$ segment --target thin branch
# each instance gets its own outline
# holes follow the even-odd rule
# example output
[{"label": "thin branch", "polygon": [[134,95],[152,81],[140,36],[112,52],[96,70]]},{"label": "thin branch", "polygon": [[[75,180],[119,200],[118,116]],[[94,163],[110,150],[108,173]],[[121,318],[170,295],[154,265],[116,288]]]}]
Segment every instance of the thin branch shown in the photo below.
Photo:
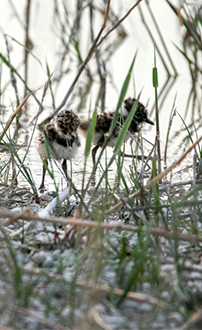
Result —
[{"label": "thin branch", "polygon": [[43,125],[49,122],[64,105],[66,104],[67,100],[72,92],[78,79],[89,61],[91,58],[94,52],[97,47],[98,41],[104,29],[105,29],[108,16],[109,7],[110,3],[110,0],[107,0],[107,4],[106,6],[104,20],[101,28],[90,49],[86,58],[83,63],[82,63],[78,72],[70,87],[65,96],[63,100],[59,106],[43,121],[40,125]]},{"label": "thin branch", "polygon": [[7,123],[5,128],[0,135],[0,140],[1,140],[9,128],[13,121],[16,116],[26,102],[30,96],[31,95],[38,90],[38,89],[28,94],[21,103],[16,110],[12,115],[10,119]]},{"label": "thin branch", "polygon": [[106,34],[102,37],[100,41],[97,45],[98,48],[100,45],[110,33],[118,27],[129,15],[133,10],[142,0],[138,0],[128,11],[123,17],[119,20],[118,21]]},{"label": "thin branch", "polygon": [[[29,221],[36,221],[51,222],[55,224],[63,224],[68,225],[66,224],[87,228],[99,228],[111,230],[129,231],[134,232],[138,232],[140,227],[129,225],[122,225],[115,223],[98,223],[94,221],[80,219],[60,217],[52,217],[50,216],[46,218],[40,217],[30,211],[29,210],[29,214],[26,209],[24,212],[20,213],[20,219],[24,220]],[[202,242],[202,233],[198,231],[198,235],[190,234],[186,234],[178,233],[178,240],[193,242]],[[150,228],[149,233],[155,236],[160,236],[164,237],[168,239],[176,239],[172,232],[165,230],[154,228]],[[5,221],[0,224],[7,226],[12,222],[13,223],[14,216],[12,211],[0,208],[0,218],[11,218],[5,222]],[[20,234],[19,229],[15,232],[10,233],[10,236],[14,237]],[[148,229],[142,229],[142,231],[148,232]],[[16,219],[19,219],[17,216]]]},{"label": "thin branch", "polygon": [[190,318],[187,322],[180,326],[177,330],[190,330],[195,328],[196,327],[197,329],[197,325],[201,324],[202,318],[202,309],[200,309],[196,312],[192,313]]}]

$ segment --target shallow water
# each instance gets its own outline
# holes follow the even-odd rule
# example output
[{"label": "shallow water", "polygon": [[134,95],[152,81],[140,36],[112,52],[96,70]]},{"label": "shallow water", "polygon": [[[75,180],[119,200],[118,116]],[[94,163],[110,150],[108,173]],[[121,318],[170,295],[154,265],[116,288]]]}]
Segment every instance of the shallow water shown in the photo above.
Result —
[{"label": "shallow water", "polygon": [[[106,66],[107,73],[106,98],[105,109],[111,111],[116,107],[119,93],[135,52],[138,51],[134,69],[127,96],[137,95],[141,91],[140,101],[148,105],[149,117],[155,122],[154,105],[155,94],[152,84],[152,71],[154,64],[154,49],[153,44],[141,20],[137,7],[123,23],[124,28],[128,35],[108,60],[104,51],[105,45],[115,41],[115,30],[100,47]],[[168,6],[163,0],[159,9],[159,3],[154,1],[150,5],[178,73],[178,78],[168,77],[164,67],[158,55],[157,62],[159,85],[160,136],[163,155],[170,114],[176,97],[175,105],[177,110],[184,119],[187,125],[192,125],[193,119],[198,121],[201,110],[199,101],[193,105],[191,101],[186,114],[186,110],[188,99],[192,84],[187,62],[173,44],[177,44],[181,49],[181,42],[185,29],[180,26],[178,19]],[[28,85],[32,89],[42,86],[46,80],[45,68],[47,62],[52,73],[54,70],[53,81],[60,73],[59,60],[63,51],[60,40],[61,26],[54,15],[53,0],[31,3],[30,36],[34,46],[32,52],[40,60],[41,64],[33,57],[29,56],[29,66]],[[16,0],[14,4],[19,17],[17,18],[9,2],[4,2],[1,12],[1,30],[24,44],[23,21],[26,1]],[[180,157],[186,145],[182,141],[187,134],[180,118],[177,114],[174,118],[170,134],[170,141],[168,151],[169,163]],[[54,89],[56,107],[60,104],[72,81],[77,71],[77,63],[75,51],[71,48],[71,56],[67,58],[64,67],[72,69],[64,74]],[[35,181],[38,187],[40,182],[41,172],[41,162],[36,150],[36,144],[34,139],[25,163],[31,170]],[[91,43],[89,33],[89,14],[85,12],[81,21],[82,27],[80,34],[80,51],[84,60]],[[94,75],[94,82],[84,105],[79,112],[79,116],[88,117],[89,108],[93,110],[99,87],[98,75]],[[76,185],[81,185],[84,158],[83,153],[85,142],[82,138],[82,146],[76,158],[72,163],[73,173],[73,179]],[[12,63],[23,76],[22,59],[23,47],[7,38],[12,48],[10,55]],[[172,76],[174,73],[157,34],[146,5],[142,3],[141,7],[147,22],[160,48],[171,73]],[[83,72],[68,102],[71,108],[76,112],[80,101],[79,89],[85,88],[86,76]],[[1,103],[6,105],[8,116],[11,112],[11,104],[15,109],[15,96],[12,86],[8,84],[2,96]],[[28,111],[22,119],[28,124],[38,111],[38,106],[32,97],[30,97]],[[51,112],[52,104],[50,93],[48,91],[44,103],[46,108],[40,117],[39,122]],[[113,9],[119,17],[123,16],[134,2],[128,1]],[[145,125],[142,131],[145,138],[154,143],[155,139],[155,126],[149,128]],[[10,81],[9,70],[3,65],[2,79],[3,85]],[[69,14],[68,18],[71,26],[74,19],[75,8],[69,0]],[[6,56],[5,39],[0,34],[1,53]],[[95,35],[103,22],[98,14],[95,21]],[[128,169],[131,164],[131,159],[125,159],[124,164],[125,175],[128,176]],[[200,78],[196,85],[197,99],[201,100]],[[20,99],[23,100],[23,84],[17,80]],[[113,181],[115,174],[113,167],[109,172],[109,179]],[[90,61],[89,66],[92,72],[96,64],[94,58]],[[87,165],[88,176],[92,167],[90,156]],[[61,183],[61,174],[56,169],[56,180]],[[23,130],[20,135],[20,140],[24,141],[27,133]],[[59,2],[59,9],[61,13],[61,20],[63,19],[62,2]],[[19,178],[20,184],[27,184],[20,174]],[[40,101],[42,89],[35,93]],[[48,189],[53,186],[47,177]],[[33,126],[29,127],[28,140]],[[110,148],[107,149],[107,157],[111,154]],[[126,151],[130,152],[130,145],[127,144]],[[105,156],[103,155],[102,164],[105,165]],[[150,150],[150,145],[145,142],[145,146]],[[173,1],[177,6],[179,1]],[[24,154],[24,149],[19,153]],[[1,160],[5,157],[2,153]]]}]

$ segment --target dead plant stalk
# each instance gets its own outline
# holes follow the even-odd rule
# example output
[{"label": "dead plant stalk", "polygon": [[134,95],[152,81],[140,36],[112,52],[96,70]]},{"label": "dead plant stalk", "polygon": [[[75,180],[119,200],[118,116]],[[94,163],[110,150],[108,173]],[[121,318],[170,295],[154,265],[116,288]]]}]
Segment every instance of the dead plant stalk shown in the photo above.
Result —
[{"label": "dead plant stalk", "polygon": [[0,136],[0,138],[1,140],[9,128],[13,121],[16,116],[23,106],[27,101],[30,96],[31,95],[34,93],[29,93],[24,99],[13,114],[12,115],[10,119],[6,125],[5,129],[3,131]]},{"label": "dead plant stalk", "polygon": [[[6,222],[2,222],[1,225],[7,226],[16,221],[20,219],[27,221],[36,221],[51,222],[55,224],[61,224],[77,226],[86,228],[90,228],[94,229],[99,228],[110,230],[118,230],[122,231],[124,230],[134,232],[138,232],[140,228],[135,226],[129,225],[125,225],[105,223],[98,223],[94,221],[73,218],[55,217],[50,216],[46,217],[40,217],[36,215],[29,210],[25,210],[24,212],[20,212],[18,215],[14,215],[12,211],[0,208],[0,218],[10,218]],[[151,228],[147,229],[146,227],[143,231],[149,231],[151,235],[157,236],[161,236],[170,239],[175,238],[172,232],[165,230],[155,228]],[[178,233],[178,240],[194,242],[202,242],[202,237],[200,237],[200,234],[196,235],[190,234],[186,234]],[[17,230],[16,233],[12,231],[11,236],[14,237],[19,234],[19,230]]]}]

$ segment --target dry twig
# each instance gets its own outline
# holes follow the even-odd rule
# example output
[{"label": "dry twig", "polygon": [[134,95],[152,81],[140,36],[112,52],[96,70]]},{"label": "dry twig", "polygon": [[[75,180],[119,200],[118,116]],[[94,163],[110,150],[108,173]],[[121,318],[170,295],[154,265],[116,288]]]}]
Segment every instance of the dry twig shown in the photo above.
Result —
[{"label": "dry twig", "polygon": [[[115,230],[114,229],[122,231],[123,230],[134,232],[139,232],[139,227],[130,225],[122,225],[115,223],[116,224],[108,223],[98,223],[94,221],[88,221],[81,219],[70,218],[58,217],[49,217],[45,218],[39,217],[30,211],[29,216],[26,209],[21,215],[20,219],[28,221],[36,221],[51,222],[55,224],[60,224],[77,226],[87,228],[99,228],[111,230]],[[193,242],[202,242],[202,233],[198,231],[198,235],[190,234],[186,234],[178,233],[178,240]],[[155,236],[160,236],[164,237],[168,239],[176,239],[172,232],[162,229],[153,228],[149,228],[149,233]],[[13,213],[12,211],[0,208],[0,218],[9,218],[13,219]],[[19,229],[15,232],[13,232],[9,235],[13,237],[21,233]],[[7,226],[10,224],[10,220],[6,221],[1,224]],[[147,231],[148,233],[148,228],[142,228],[142,231]],[[25,226],[23,229],[26,230]],[[19,219],[19,217],[16,218]]]},{"label": "dry twig", "polygon": [[98,312],[95,308],[92,308],[90,311],[90,315],[92,316],[94,320],[99,326],[105,330],[112,330],[112,328],[110,327],[103,321]]},{"label": "dry twig", "polygon": [[[128,291],[126,297],[132,299],[133,299],[141,303],[147,303],[161,307],[166,307],[166,303],[160,300],[154,298],[148,295],[145,295],[141,293],[135,293],[137,292]],[[74,284],[80,287],[86,287],[90,290],[89,294],[94,294],[97,292],[102,292],[106,294],[110,293],[112,289],[109,287],[105,285],[100,285],[84,282],[86,281],[76,280]],[[64,279],[64,277],[60,275],[55,275],[54,273],[48,272],[49,273],[45,274],[47,277],[53,279],[51,280],[64,281],[69,284],[73,283],[72,282],[71,280]],[[41,274],[41,270],[38,268],[29,268],[25,269],[25,272],[30,274],[37,275]],[[125,295],[125,291],[121,289],[117,288],[113,288],[113,294],[119,296]]]},{"label": "dry twig", "polygon": [[16,110],[12,115],[10,119],[7,123],[5,128],[0,135],[0,138],[1,140],[9,128],[13,121],[16,116],[26,102],[30,96],[31,95],[36,91],[36,90],[33,92],[28,94],[21,103]]},{"label": "dry twig", "polygon": [[[192,314],[189,320],[177,329],[178,330],[190,330],[195,329],[196,324],[202,321],[202,309],[200,309],[196,312],[192,313]],[[199,329],[198,326],[197,328]]]}]

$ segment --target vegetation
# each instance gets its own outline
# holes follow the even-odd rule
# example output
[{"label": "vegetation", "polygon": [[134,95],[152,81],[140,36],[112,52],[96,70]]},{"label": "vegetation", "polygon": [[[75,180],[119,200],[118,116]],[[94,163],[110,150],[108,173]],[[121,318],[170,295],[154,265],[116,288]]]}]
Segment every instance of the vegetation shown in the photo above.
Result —
[{"label": "vegetation", "polygon": [[[164,104],[178,78],[178,69],[152,7],[152,2],[140,0],[126,9],[125,1],[115,5],[109,0],[98,3],[94,1],[77,1],[73,2],[61,0],[48,1],[52,11],[51,34],[58,41],[53,52],[54,65],[34,55],[37,40],[31,39],[35,4],[27,0],[17,8],[15,1],[9,1],[12,20],[23,26],[25,39],[23,44],[4,30],[4,45],[0,51],[0,78],[1,129],[0,196],[0,264],[0,327],[9,327],[15,329],[174,329],[200,329],[202,316],[201,305],[202,296],[201,259],[202,236],[201,195],[201,99],[200,80],[202,70],[200,60],[202,46],[201,37],[202,25],[200,4],[189,5],[184,1],[180,8],[165,0],[167,13],[172,13],[173,21],[182,24],[184,29],[179,43],[175,45],[175,50],[190,74],[191,87],[189,95],[184,95],[185,101],[180,110],[177,106],[177,89],[171,101],[166,126],[162,128]],[[131,138],[131,143],[123,144],[124,138],[136,109],[135,104],[128,119],[121,128],[114,149],[106,148],[107,141],[97,154],[96,165],[92,169],[91,148],[97,112],[108,110],[108,95],[116,95],[113,99],[115,114],[109,134],[113,131],[117,114],[125,98],[130,95],[142,100],[141,85],[136,94],[134,80],[139,52],[131,52],[123,47],[129,33],[125,27],[132,14],[141,19],[141,28],[148,33],[153,51],[154,62],[150,87],[153,94],[154,106],[149,105],[150,113],[156,120],[156,133],[152,132],[153,140],[147,137],[147,132],[140,132]],[[80,116],[92,117],[86,140],[80,149],[79,166],[71,163],[67,189],[65,178],[60,182],[62,175],[59,164],[49,157],[48,182],[55,192],[41,195],[37,190],[40,157],[36,160],[34,148],[34,134],[55,116],[64,105],[70,107]],[[108,65],[122,48],[130,54],[130,63],[126,60],[127,70],[122,77],[122,84],[117,87],[112,67]],[[31,64],[38,65],[45,78],[39,83],[45,87],[31,86]],[[18,12],[24,5],[26,9],[24,18],[18,16]],[[23,50],[23,61],[18,61],[16,51]],[[162,84],[160,78],[166,72],[166,83]],[[165,143],[160,139],[165,128]],[[119,63],[115,71],[121,70],[123,64]],[[179,123],[176,130],[176,116]],[[131,158],[123,157],[129,153]],[[38,164],[34,168],[32,162]]]}]

